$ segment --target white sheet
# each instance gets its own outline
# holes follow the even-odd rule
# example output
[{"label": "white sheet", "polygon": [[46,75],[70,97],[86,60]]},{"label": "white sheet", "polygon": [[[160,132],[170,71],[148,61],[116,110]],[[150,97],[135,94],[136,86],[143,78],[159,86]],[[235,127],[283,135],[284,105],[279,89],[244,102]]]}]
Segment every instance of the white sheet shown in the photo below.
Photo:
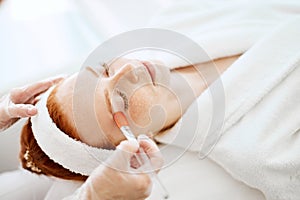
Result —
[{"label": "white sheet", "polygon": [[[170,200],[181,200],[185,199],[192,200],[206,199],[213,200],[222,200],[226,199],[235,200],[265,200],[264,196],[261,192],[246,185],[234,179],[221,167],[213,161],[208,158],[202,160],[198,159],[197,153],[193,152],[187,152],[172,164],[161,170],[159,176],[170,194]],[[154,186],[153,192],[149,199],[150,200],[156,200],[161,199],[159,190]],[[169,148],[169,153],[176,152],[178,151],[178,147],[173,146]]]},{"label": "white sheet", "polygon": [[48,191],[52,184],[52,180],[48,177],[43,176],[39,176],[35,174],[29,172],[23,169],[18,169],[20,170],[16,170],[7,172],[0,174],[0,199],[7,200],[16,200],[20,199],[24,200],[43,199]]}]

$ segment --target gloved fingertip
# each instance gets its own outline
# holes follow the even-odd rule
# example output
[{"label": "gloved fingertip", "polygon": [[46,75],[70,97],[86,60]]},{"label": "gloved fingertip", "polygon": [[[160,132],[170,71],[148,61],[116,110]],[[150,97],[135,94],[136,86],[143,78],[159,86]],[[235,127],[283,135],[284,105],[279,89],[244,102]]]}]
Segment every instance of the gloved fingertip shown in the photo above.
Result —
[{"label": "gloved fingertip", "polygon": [[67,78],[68,77],[70,76],[66,74],[60,74],[56,76],[55,76],[50,79],[53,83],[55,83]]},{"label": "gloved fingertip", "polygon": [[150,139],[147,135],[143,134],[142,134],[138,136],[138,140],[149,140]]},{"label": "gloved fingertip", "polygon": [[127,140],[125,140],[121,142],[117,147],[117,149],[118,149],[130,152],[134,152],[138,150],[139,146],[139,144],[135,141]]},{"label": "gloved fingertip", "polygon": [[36,107],[32,106],[28,107],[30,108],[27,108],[27,114],[31,116],[38,114],[36,113],[38,112]]}]

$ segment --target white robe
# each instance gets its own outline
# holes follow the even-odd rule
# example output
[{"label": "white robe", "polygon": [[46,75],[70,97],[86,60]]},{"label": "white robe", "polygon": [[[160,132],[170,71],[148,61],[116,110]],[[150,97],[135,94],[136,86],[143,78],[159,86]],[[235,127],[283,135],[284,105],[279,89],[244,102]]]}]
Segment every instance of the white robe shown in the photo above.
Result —
[{"label": "white robe", "polygon": [[[206,25],[211,20],[216,23],[205,26],[204,31],[182,23],[182,29],[178,28],[181,32],[189,32],[193,39],[203,46],[209,55],[213,58],[223,57],[243,53],[241,57],[221,76],[225,97],[225,107],[224,120],[220,127],[222,136],[219,140],[217,131],[211,131],[209,137],[205,137],[210,125],[214,110],[210,93],[210,89],[206,90],[188,110],[183,117],[189,125],[182,130],[181,120],[170,130],[155,139],[163,143],[171,144],[207,155],[237,179],[252,187],[262,191],[267,199],[277,200],[288,199],[296,200],[300,198],[300,116],[300,86],[300,18],[291,14],[300,12],[300,7],[295,5],[296,2],[286,1],[285,7],[279,2],[274,4],[249,2],[248,7],[243,9],[236,13],[230,13],[239,4],[231,5],[223,5],[225,9],[220,14],[230,14],[223,17],[218,24],[217,15],[213,12],[221,8],[205,12],[213,16],[202,22]],[[186,138],[194,139],[191,146],[187,147]],[[195,108],[199,111],[200,117],[195,119]],[[275,8],[285,10],[290,12],[275,12]],[[197,130],[190,130],[189,127],[193,127],[197,123]],[[243,17],[252,12],[252,13],[246,21]],[[176,66],[176,60],[171,60],[172,65]],[[180,23],[174,19],[170,24],[175,23]],[[257,17],[265,14],[264,18]]]}]

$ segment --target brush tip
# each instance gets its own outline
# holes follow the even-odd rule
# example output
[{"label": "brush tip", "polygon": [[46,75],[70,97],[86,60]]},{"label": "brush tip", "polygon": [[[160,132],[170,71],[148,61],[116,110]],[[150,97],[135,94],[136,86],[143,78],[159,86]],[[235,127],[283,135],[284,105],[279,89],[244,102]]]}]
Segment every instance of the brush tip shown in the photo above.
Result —
[{"label": "brush tip", "polygon": [[128,122],[124,113],[120,111],[118,112],[117,112],[113,114],[113,118],[119,129],[120,128],[123,126],[128,126]]}]

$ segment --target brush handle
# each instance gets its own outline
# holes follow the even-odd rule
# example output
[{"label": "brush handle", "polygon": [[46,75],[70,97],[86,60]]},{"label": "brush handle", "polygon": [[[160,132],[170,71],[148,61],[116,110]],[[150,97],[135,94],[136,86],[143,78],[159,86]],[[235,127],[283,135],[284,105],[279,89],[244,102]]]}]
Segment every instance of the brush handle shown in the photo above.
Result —
[{"label": "brush handle", "polygon": [[121,127],[120,128],[120,129],[123,134],[126,138],[127,140],[136,142],[137,144],[138,142],[135,136],[132,132],[130,128],[128,127],[130,126],[123,126]]},{"label": "brush handle", "polygon": [[153,167],[149,158],[146,154],[142,148],[139,148],[139,153],[137,153],[135,154],[136,158],[140,165],[141,165],[145,166],[147,171],[149,171],[149,175],[154,183],[160,188],[163,198],[164,199],[168,199],[169,197],[169,195],[166,189],[159,178],[155,171],[153,171]]},{"label": "brush handle", "polygon": [[[151,177],[152,181],[156,183],[156,184],[161,190],[163,197],[163,199],[168,199],[169,197],[169,195],[166,189],[153,169],[153,167],[149,158],[142,148],[139,148],[139,153],[136,153],[135,156],[140,166],[143,166],[147,168],[146,170],[150,172],[149,175]],[[137,143],[139,143],[138,142],[135,136],[132,132],[129,126],[121,126],[120,129],[127,140],[134,141]]]}]

